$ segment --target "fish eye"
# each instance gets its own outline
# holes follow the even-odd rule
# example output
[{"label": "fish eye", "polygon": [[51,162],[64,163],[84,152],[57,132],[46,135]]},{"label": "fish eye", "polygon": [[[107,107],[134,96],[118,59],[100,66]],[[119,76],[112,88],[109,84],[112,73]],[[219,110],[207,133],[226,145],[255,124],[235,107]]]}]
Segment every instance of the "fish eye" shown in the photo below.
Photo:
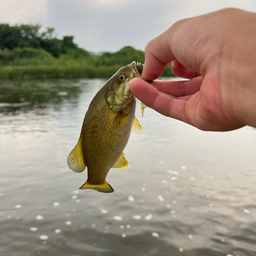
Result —
[{"label": "fish eye", "polygon": [[124,75],[120,75],[118,80],[120,83],[124,81],[125,77]]}]

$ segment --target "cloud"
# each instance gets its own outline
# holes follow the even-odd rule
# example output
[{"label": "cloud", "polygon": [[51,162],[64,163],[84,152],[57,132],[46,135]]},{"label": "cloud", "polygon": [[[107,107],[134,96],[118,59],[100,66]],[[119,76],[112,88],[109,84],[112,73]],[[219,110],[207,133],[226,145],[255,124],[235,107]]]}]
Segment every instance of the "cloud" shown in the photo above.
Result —
[{"label": "cloud", "polygon": [[115,51],[126,45],[130,45],[138,49],[143,50],[148,41],[157,36],[178,20],[185,18],[199,15],[227,7],[235,7],[256,12],[256,2],[253,0],[242,1],[238,0],[218,0],[212,1],[196,0],[192,1],[188,0],[156,0],[121,0],[71,0],[22,0],[1,0],[0,22],[17,23],[39,23],[45,26],[55,27],[59,37],[66,35],[74,35],[75,41],[79,46],[91,51]]},{"label": "cloud", "polygon": [[45,21],[45,17],[47,16],[46,1],[47,0],[36,0],[38,1],[30,0],[1,0],[0,17],[0,22],[3,23],[15,24],[20,23],[36,23],[40,22],[41,23]]},{"label": "cloud", "polygon": [[[101,50],[106,49],[112,51],[125,45],[131,45],[143,49],[147,41],[149,41],[152,35],[156,36],[161,24],[154,22],[157,18],[166,14],[166,7],[170,10],[169,15],[174,8],[171,3],[171,0],[167,6],[166,5],[166,1],[162,0],[157,2],[153,1],[136,1],[132,0],[126,1],[105,1],[101,0],[91,1],[87,1],[75,0],[71,2],[64,0],[50,0],[48,3],[48,10],[51,23],[56,27],[58,31],[68,33],[76,35],[76,40],[84,47],[90,50],[94,48],[96,50]],[[158,4],[161,3],[165,3],[165,8],[158,8]],[[165,28],[169,27],[167,23],[164,27]],[[58,7],[58,12],[55,11]]]},{"label": "cloud", "polygon": [[[124,0],[120,1],[116,0],[96,0],[92,1],[76,0],[71,1],[67,0],[48,0],[48,8],[49,18],[53,26],[57,27],[57,30],[64,33],[74,34],[76,42],[79,42],[79,45],[89,50],[99,51],[103,50],[114,51],[126,45],[130,45],[143,50],[147,42],[158,35],[163,32],[175,22],[180,19],[188,17],[195,16],[220,9],[230,6],[238,7],[241,6],[241,1],[227,0],[229,1],[207,1],[199,0],[195,1],[183,0],[184,1],[176,0],[169,1],[163,0],[154,1],[150,0]],[[252,6],[252,1],[248,6]]]}]

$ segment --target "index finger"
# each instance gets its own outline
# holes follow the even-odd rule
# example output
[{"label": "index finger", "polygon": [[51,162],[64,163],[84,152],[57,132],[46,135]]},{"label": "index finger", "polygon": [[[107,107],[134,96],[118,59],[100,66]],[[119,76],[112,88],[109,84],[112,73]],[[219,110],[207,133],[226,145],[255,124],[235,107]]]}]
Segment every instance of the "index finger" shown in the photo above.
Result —
[{"label": "index finger", "polygon": [[[167,116],[183,121],[187,123],[190,123],[187,117],[186,109],[187,99],[180,98],[170,95],[158,90],[157,88],[141,79],[135,78],[129,82],[130,87],[137,98],[142,101],[145,105],[155,110],[161,114]],[[187,97],[191,98],[191,95]]]}]

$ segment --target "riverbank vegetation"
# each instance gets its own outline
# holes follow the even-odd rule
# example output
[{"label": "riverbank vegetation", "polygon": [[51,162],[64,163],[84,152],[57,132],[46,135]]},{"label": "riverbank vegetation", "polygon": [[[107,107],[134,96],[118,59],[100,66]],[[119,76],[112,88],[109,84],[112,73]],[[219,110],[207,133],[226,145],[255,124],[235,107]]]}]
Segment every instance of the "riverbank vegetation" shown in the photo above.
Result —
[{"label": "riverbank vegetation", "polygon": [[[11,26],[7,24],[0,24],[0,79],[24,79],[59,78],[91,78],[110,77],[121,67],[130,63],[133,61],[144,62],[144,52],[129,46],[124,47],[120,50],[114,53],[106,52],[98,56],[92,55],[87,51],[79,47],[74,42],[74,36],[65,36],[61,39],[54,37],[54,28],[49,28],[42,30],[40,25],[19,25]],[[172,74],[169,66],[162,75],[169,76],[173,75]]]}]

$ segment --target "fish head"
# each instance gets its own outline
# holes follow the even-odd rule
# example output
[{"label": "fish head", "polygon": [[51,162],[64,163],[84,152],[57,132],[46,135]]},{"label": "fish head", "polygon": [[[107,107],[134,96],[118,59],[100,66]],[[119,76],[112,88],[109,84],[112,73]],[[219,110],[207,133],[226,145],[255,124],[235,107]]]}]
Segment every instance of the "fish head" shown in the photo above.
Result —
[{"label": "fish head", "polygon": [[129,98],[133,96],[131,91],[129,87],[129,81],[134,78],[137,77],[141,78],[142,69],[142,65],[140,63],[136,63],[135,61],[128,65],[122,68],[117,72],[115,77],[116,83],[113,85],[112,90],[119,96],[123,98]]},{"label": "fish head", "polygon": [[127,106],[134,98],[129,86],[129,81],[134,78],[136,77],[141,79],[142,75],[143,65],[134,61],[130,64],[119,69],[110,80],[109,82],[111,82],[111,87],[109,92],[107,95],[107,102],[110,108],[114,111],[119,111],[123,108]]}]

